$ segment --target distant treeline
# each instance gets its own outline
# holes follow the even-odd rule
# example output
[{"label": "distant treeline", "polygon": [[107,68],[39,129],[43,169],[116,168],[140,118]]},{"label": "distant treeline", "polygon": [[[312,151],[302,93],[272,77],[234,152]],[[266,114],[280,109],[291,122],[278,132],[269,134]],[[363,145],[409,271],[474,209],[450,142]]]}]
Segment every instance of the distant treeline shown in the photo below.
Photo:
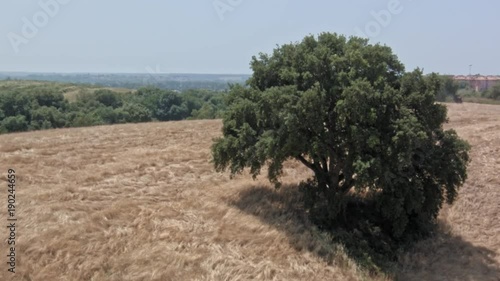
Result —
[{"label": "distant treeline", "polygon": [[69,102],[61,92],[47,87],[34,87],[22,89],[0,89],[0,133],[17,132],[56,128],[89,126],[109,124],[148,122],[153,121],[165,121],[189,119],[211,119],[220,117],[224,109],[224,92],[219,92],[207,90],[188,90],[181,93],[152,87],[141,88],[132,93],[118,93],[111,90],[101,89],[94,92],[80,92],[76,97],[75,101]]},{"label": "distant treeline", "polygon": [[[436,95],[436,100],[443,102],[449,102],[457,99],[457,97],[462,98],[466,101],[474,102],[491,103],[496,104],[495,100],[496,101],[500,100],[500,83],[491,88],[485,91],[477,92],[474,89],[470,88],[470,85],[464,83],[460,83],[456,81],[452,78],[448,76],[442,75],[441,78],[441,86],[440,90]],[[478,100],[473,98],[481,98],[484,100]]]},{"label": "distant treeline", "polygon": [[204,75],[200,74],[55,74],[32,74],[0,73],[0,80],[26,80],[49,81],[67,83],[90,84],[105,87],[112,87],[132,89],[137,89],[143,87],[156,87],[161,89],[165,89],[183,91],[190,89],[207,89],[216,91],[228,90],[228,83],[238,84],[242,84],[250,77],[247,75],[224,75],[208,74]]}]

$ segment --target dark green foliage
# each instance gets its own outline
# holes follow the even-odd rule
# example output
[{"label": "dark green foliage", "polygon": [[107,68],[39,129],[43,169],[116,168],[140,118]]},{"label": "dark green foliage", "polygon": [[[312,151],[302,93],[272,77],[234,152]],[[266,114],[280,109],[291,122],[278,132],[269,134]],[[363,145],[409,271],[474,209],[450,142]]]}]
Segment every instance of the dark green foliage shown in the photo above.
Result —
[{"label": "dark green foliage", "polygon": [[187,107],[183,103],[183,99],[178,94],[171,92],[164,92],[160,94],[160,95],[156,105],[156,109],[154,112],[154,117],[161,121],[181,120],[187,118],[189,114]]},{"label": "dark green foliage", "polygon": [[121,106],[122,105],[122,101],[120,96],[116,93],[110,90],[99,90],[94,93],[95,99],[98,102],[102,104],[107,107],[117,108]]},{"label": "dark green foliage", "polygon": [[32,116],[30,126],[32,130],[44,129],[57,128],[63,128],[66,124],[66,120],[65,115],[56,108],[52,106],[48,107],[49,106],[42,106],[32,111]]},{"label": "dark green foliage", "polygon": [[192,119],[212,119],[216,118],[216,112],[214,106],[208,103],[206,103],[198,110],[193,110],[192,114]]},{"label": "dark green foliage", "polygon": [[110,106],[105,106],[107,107],[100,107],[91,112],[93,113],[92,114],[98,117],[105,124],[107,124],[126,123],[128,119],[128,113],[126,112],[121,108],[114,109],[114,108]]},{"label": "dark green foliage", "polygon": [[190,116],[189,107],[194,108],[198,106],[196,101],[190,101],[184,98],[181,94],[171,91],[148,87],[140,89],[138,91],[136,99],[150,111],[153,118],[162,121],[182,120]]},{"label": "dark green foliage", "polygon": [[81,92],[77,95],[76,102],[70,105],[71,109],[69,110],[74,111],[78,111],[89,112],[96,108],[106,106],[98,101],[97,101],[96,97],[94,93],[88,92]]},{"label": "dark green foliage", "polygon": [[497,84],[487,91],[487,94],[489,98],[497,100],[500,100],[500,84]]},{"label": "dark green foliage", "polygon": [[460,87],[459,83],[457,82],[452,78],[448,76],[440,76],[441,82],[441,86],[439,90],[437,91],[436,96],[436,100],[442,102],[444,102],[450,99],[455,101],[458,97],[457,93]]},{"label": "dark green foliage", "polygon": [[36,91],[32,94],[32,98],[39,104],[37,105],[48,107],[53,107],[57,109],[65,109],[67,105],[67,101],[64,98],[63,93],[53,92],[49,89],[47,89],[43,88],[37,91]]},{"label": "dark green foliage", "polygon": [[189,112],[191,112],[191,119],[208,119],[221,118],[225,109],[225,104],[224,100],[225,94],[209,91],[194,91],[192,90],[182,94],[186,101],[185,103],[187,107]]},{"label": "dark green foliage", "polygon": [[142,88],[138,89],[135,98],[136,102],[142,104],[152,112],[155,112],[157,108],[158,102],[163,92],[163,90],[157,88],[149,87],[144,87],[146,88]]},{"label": "dark green foliage", "polygon": [[31,116],[30,113],[32,106],[32,100],[29,94],[24,93],[17,91],[10,91],[2,93],[0,100],[0,110],[2,110],[6,118],[7,117],[21,115],[26,116],[28,120]]},{"label": "dark green foliage", "polygon": [[214,142],[212,149],[216,171],[230,170],[233,175],[248,167],[255,178],[266,165],[269,180],[279,186],[279,179],[282,174],[284,161],[294,159],[302,163],[314,173],[313,183],[303,189],[311,210],[323,205],[323,216],[333,224],[350,214],[346,212],[350,194],[369,194],[374,198],[373,211],[380,215],[384,229],[395,238],[418,231],[424,233],[432,226],[444,201],[452,203],[459,187],[465,181],[468,158],[468,144],[458,138],[454,131],[444,131],[442,125],[446,120],[446,107],[435,103],[437,93],[441,88],[441,80],[436,74],[424,76],[419,69],[406,74],[402,65],[388,46],[370,45],[367,40],[354,37],[349,39],[335,34],[324,33],[317,38],[308,35],[301,43],[284,45],[275,49],[272,55],[261,54],[251,60],[253,75],[248,82],[248,87],[233,85],[227,98],[227,109],[223,122],[223,136]]},{"label": "dark green foliage", "polygon": [[73,127],[83,127],[101,125],[105,124],[101,117],[94,113],[90,113],[76,112],[77,113],[72,113],[70,119],[70,126]]},{"label": "dark green foliage", "polygon": [[28,123],[25,116],[21,115],[16,115],[18,116],[11,116],[4,118],[0,124],[0,132],[19,132],[26,131],[28,128]]},{"label": "dark green foliage", "polygon": [[143,105],[136,103],[129,103],[124,105],[121,109],[127,114],[126,122],[138,123],[139,122],[147,122],[152,120],[152,115],[150,111]]},{"label": "dark green foliage", "polygon": [[[223,99],[224,93],[207,90],[189,90],[183,93],[150,87],[142,88],[135,93],[119,93],[106,89],[95,90],[91,88],[84,88],[75,94],[75,85],[63,85],[70,88],[65,88],[61,85],[54,83],[42,83],[38,82],[33,85],[20,83],[10,84],[5,82],[0,84],[0,123],[7,117],[23,116],[27,126],[22,122],[16,125],[15,121],[21,120],[12,118],[6,120],[10,125],[6,127],[2,127],[0,133],[8,133],[11,127],[17,131],[34,130],[67,127],[77,127],[119,123],[180,120],[192,117],[194,112],[196,118],[219,118],[224,107]],[[68,102],[62,94],[66,92],[73,92],[74,102]]]}]

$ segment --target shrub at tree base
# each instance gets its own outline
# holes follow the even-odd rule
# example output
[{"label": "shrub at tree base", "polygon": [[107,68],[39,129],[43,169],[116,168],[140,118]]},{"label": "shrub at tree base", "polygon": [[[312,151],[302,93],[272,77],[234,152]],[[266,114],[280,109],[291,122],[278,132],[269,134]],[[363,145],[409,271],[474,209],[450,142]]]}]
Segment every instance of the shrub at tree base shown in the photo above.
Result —
[{"label": "shrub at tree base", "polygon": [[261,54],[250,61],[254,73],[245,86],[233,85],[226,100],[228,108],[223,119],[223,136],[213,142],[212,151],[216,171],[228,170],[234,175],[248,168],[255,179],[265,165],[268,170],[268,179],[278,187],[284,161],[294,158],[314,172],[314,178],[302,185],[308,209],[324,204],[322,215],[334,224],[344,217],[348,219],[351,214],[345,211],[351,197],[373,198],[372,212],[380,214],[387,234],[395,238],[411,233],[426,233],[434,223],[443,202],[452,203],[456,198],[458,188],[465,182],[469,145],[452,130],[444,131],[442,125],[446,120],[446,107],[435,103],[435,97],[441,86],[441,79],[435,74],[424,76],[420,70],[406,73],[402,64],[387,46],[371,45],[364,39],[353,37],[347,39],[336,34],[324,33],[316,37],[307,35],[302,42],[277,47],[271,55]]}]

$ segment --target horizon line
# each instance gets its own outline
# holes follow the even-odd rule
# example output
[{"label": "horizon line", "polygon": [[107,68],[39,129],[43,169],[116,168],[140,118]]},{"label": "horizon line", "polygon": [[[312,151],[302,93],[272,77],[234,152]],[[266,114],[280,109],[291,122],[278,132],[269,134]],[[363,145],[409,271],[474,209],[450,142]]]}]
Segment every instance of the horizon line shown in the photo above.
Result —
[{"label": "horizon line", "polygon": [[186,74],[193,75],[252,75],[252,73],[210,73],[188,72],[164,72],[160,73],[138,72],[52,72],[46,72],[24,71],[12,71],[0,70],[0,73],[4,74],[8,73],[15,74],[130,74],[153,75],[188,75]]}]

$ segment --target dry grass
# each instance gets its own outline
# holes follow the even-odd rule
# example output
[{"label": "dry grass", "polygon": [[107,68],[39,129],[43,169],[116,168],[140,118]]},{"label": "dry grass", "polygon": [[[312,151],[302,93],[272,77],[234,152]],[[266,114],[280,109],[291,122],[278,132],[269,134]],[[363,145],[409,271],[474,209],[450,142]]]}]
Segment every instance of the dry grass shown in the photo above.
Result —
[{"label": "dry grass", "polygon": [[[370,277],[347,256],[341,246],[331,244],[330,237],[314,228],[301,210],[295,184],[309,175],[306,169],[294,162],[286,163],[285,188],[275,191],[263,178],[253,182],[247,174],[229,180],[228,174],[215,173],[209,162],[211,139],[220,135],[221,121],[183,121],[166,123],[134,124],[32,132],[0,136],[0,165],[2,198],[6,198],[5,174],[8,168],[15,168],[19,176],[18,187],[19,220],[18,245],[18,272],[13,279],[4,262],[0,262],[0,280],[312,280],[362,280]],[[473,144],[470,178],[461,191],[459,201],[441,214],[442,229],[437,239],[420,242],[412,252],[402,255],[396,278],[403,280],[500,280],[500,191],[499,187],[500,107],[472,104],[450,104],[450,125]],[[0,220],[6,222],[6,210],[2,207]],[[371,276],[377,280],[391,279],[385,276]],[[6,253],[7,244],[3,243],[1,252]]]}]

